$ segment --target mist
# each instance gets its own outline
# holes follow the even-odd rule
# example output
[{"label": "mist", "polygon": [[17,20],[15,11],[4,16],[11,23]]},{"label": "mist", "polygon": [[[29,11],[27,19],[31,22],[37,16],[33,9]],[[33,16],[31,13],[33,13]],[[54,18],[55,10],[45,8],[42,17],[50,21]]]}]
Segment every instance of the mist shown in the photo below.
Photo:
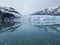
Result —
[{"label": "mist", "polygon": [[26,15],[36,12],[45,8],[49,7],[56,6],[60,4],[60,0],[0,0],[0,6],[11,7],[15,8],[15,9],[21,13],[21,14]]}]

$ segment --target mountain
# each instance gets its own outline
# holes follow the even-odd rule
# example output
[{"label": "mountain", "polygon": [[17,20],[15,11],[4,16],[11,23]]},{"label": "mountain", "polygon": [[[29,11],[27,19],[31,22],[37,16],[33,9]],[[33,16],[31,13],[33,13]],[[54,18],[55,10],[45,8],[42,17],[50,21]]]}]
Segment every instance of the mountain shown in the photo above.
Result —
[{"label": "mountain", "polygon": [[44,10],[38,11],[32,14],[33,15],[60,15],[60,6],[54,6],[56,7],[46,8]]},{"label": "mountain", "polygon": [[0,20],[5,20],[7,18],[8,19],[12,18],[13,19],[21,16],[21,14],[13,8],[11,7],[1,7],[0,5]]}]

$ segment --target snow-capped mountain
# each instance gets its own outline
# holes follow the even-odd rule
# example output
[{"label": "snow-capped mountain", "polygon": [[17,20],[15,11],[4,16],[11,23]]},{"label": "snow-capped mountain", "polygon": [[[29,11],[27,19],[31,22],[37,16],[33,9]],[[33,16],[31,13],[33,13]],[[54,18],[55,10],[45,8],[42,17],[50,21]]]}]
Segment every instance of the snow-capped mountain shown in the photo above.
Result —
[{"label": "snow-capped mountain", "polygon": [[56,6],[56,7],[47,8],[41,11],[38,11],[31,15],[60,15],[60,6]]},{"label": "snow-capped mountain", "polygon": [[4,13],[8,14],[6,13],[12,14],[16,17],[20,17],[22,15],[20,13],[13,8],[11,7],[0,7],[0,18],[2,14],[3,16]]}]

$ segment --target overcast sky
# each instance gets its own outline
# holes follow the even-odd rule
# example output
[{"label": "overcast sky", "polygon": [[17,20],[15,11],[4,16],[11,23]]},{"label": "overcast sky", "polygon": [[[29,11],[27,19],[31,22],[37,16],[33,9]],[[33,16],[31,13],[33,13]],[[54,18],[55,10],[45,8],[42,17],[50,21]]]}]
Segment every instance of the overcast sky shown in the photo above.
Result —
[{"label": "overcast sky", "polygon": [[44,8],[49,7],[60,5],[60,0],[0,0],[0,6],[3,6],[12,7],[19,11],[21,14],[29,14],[35,12]]}]

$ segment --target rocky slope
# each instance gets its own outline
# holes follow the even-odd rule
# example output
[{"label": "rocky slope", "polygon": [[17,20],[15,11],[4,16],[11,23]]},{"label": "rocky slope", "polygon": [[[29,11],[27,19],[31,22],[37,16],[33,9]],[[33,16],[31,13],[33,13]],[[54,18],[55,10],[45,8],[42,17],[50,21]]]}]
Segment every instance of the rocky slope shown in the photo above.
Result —
[{"label": "rocky slope", "polygon": [[0,7],[0,20],[5,20],[6,18],[9,19],[13,19],[21,16],[21,14],[13,8],[11,7]]},{"label": "rocky slope", "polygon": [[38,11],[32,14],[33,15],[60,15],[60,6],[56,6],[56,7],[47,8],[41,11]]}]

